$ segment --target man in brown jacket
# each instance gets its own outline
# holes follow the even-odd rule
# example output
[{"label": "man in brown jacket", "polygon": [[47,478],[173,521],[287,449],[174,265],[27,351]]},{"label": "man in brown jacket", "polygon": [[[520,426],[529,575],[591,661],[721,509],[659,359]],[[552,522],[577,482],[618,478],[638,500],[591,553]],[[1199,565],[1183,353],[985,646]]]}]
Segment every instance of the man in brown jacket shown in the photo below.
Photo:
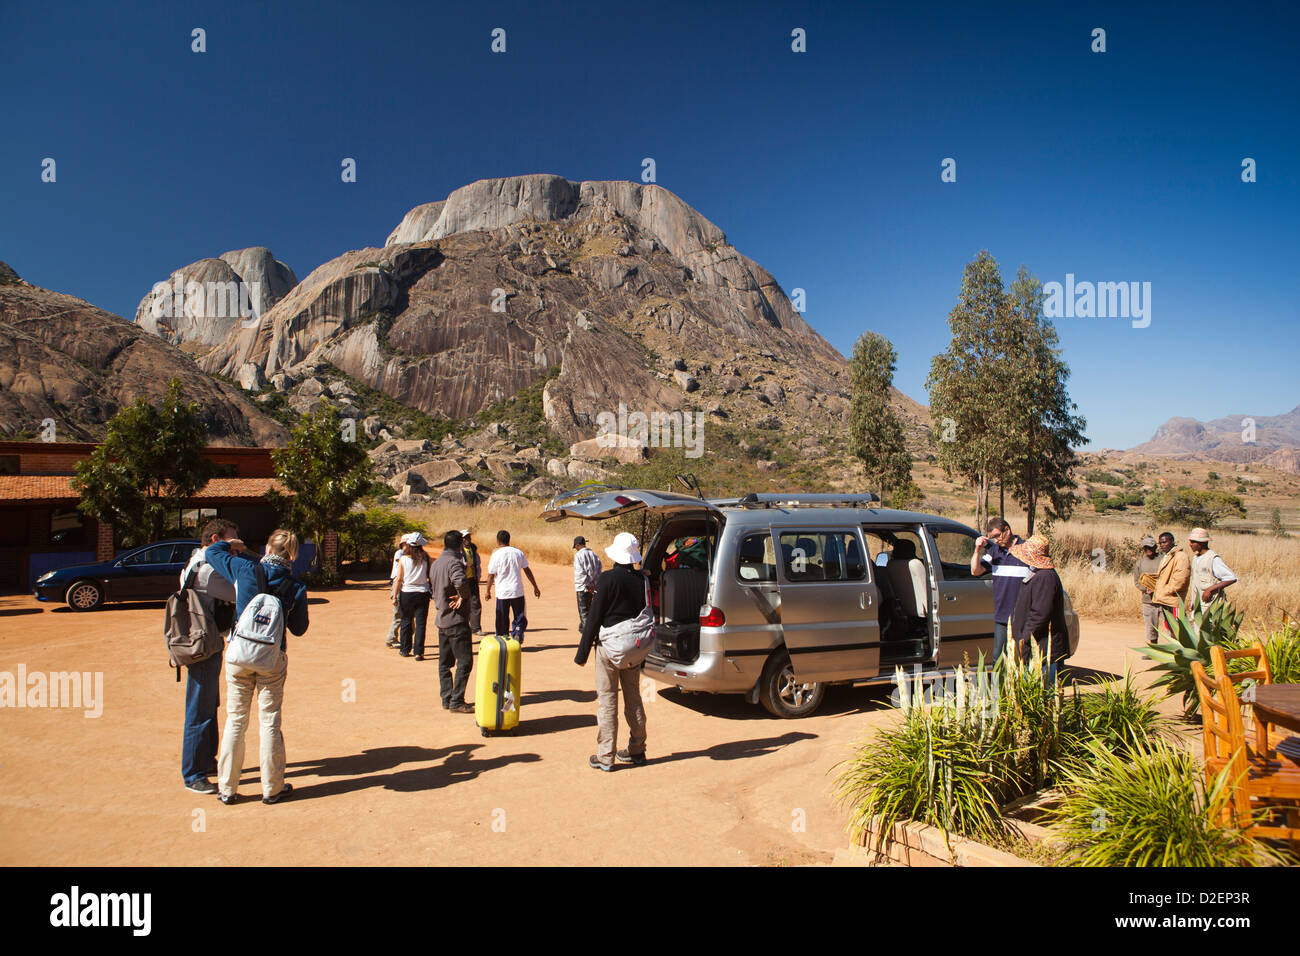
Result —
[{"label": "man in brown jacket", "polygon": [[[1159,535],[1159,547],[1163,554],[1157,573],[1156,587],[1151,600],[1162,611],[1167,610],[1176,616],[1180,601],[1185,605],[1190,578],[1190,560],[1183,551],[1175,546],[1175,540],[1171,532],[1164,532]],[[1161,615],[1161,627],[1168,631],[1168,625],[1162,612]]]},{"label": "man in brown jacket", "polygon": [[[439,636],[439,666],[440,694],[444,709],[457,713],[474,713],[474,708],[465,702],[465,693],[473,663],[472,642],[469,625],[470,584],[466,577],[462,535],[457,531],[448,531],[444,537],[444,549],[429,569],[429,582],[437,612],[435,620]],[[456,664],[454,681],[452,673],[454,660]]]}]

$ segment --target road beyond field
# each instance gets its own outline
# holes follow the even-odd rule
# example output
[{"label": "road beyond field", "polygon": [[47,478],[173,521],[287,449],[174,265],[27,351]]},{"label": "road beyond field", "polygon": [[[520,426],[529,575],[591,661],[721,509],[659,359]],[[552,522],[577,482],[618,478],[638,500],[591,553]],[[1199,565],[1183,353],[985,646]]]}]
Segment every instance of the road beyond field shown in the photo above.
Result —
[{"label": "road beyond field", "polygon": [[[436,631],[431,627],[427,660],[402,659],[383,645],[390,611],[382,581],[312,596],[310,631],[290,641],[284,724],[292,798],[272,807],[260,803],[255,719],[250,730],[239,805],[185,791],[179,770],[184,691],[165,662],[161,604],[117,605],[83,615],[20,596],[0,599],[0,672],[103,672],[103,715],[90,718],[75,708],[0,708],[0,865],[767,865],[825,863],[847,844],[843,815],[832,799],[833,767],[847,756],[855,739],[890,721],[889,688],[832,688],[820,713],[804,720],[778,720],[737,697],[684,694],[646,679],[649,764],[602,774],[587,767],[596,737],[594,671],[572,663],[578,637],[571,568],[538,565],[541,601],[528,597],[529,630],[524,650],[522,724],[514,736],[483,738],[471,717],[442,711],[437,692]],[[1076,666],[1121,674],[1142,637],[1137,618],[1128,626],[1084,623]]]}]

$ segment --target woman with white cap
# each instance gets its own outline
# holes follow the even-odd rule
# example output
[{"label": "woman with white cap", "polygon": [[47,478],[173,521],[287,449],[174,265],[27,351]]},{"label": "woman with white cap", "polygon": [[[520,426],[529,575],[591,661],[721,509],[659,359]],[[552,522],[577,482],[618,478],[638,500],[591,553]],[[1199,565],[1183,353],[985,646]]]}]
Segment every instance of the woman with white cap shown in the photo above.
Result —
[{"label": "woman with white cap", "polygon": [[[576,664],[585,665],[593,644],[596,649],[596,686],[598,697],[598,753],[589,757],[589,767],[612,772],[615,762],[637,765],[646,763],[646,717],[640,694],[640,666],[618,669],[606,656],[599,643],[601,627],[612,627],[636,617],[647,607],[646,584],[643,574],[633,566],[642,561],[638,540],[632,533],[621,532],[604,552],[615,565],[600,575],[575,659]],[[618,726],[618,696],[621,688],[624,699],[624,711],[629,727],[628,749],[615,752]]]},{"label": "woman with white cap", "polygon": [[402,540],[402,554],[398,561],[397,574],[393,581],[391,596],[393,603],[398,606],[401,616],[399,634],[399,656],[408,657],[414,648],[415,661],[423,661],[426,626],[431,590],[429,579],[430,558],[424,548],[427,539],[416,530],[404,536]]}]

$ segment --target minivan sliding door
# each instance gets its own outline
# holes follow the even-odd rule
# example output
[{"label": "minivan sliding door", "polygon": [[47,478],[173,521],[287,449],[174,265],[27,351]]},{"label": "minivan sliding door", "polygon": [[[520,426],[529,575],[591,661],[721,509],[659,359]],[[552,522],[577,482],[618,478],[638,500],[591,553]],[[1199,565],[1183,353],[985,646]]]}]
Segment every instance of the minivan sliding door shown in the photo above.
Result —
[{"label": "minivan sliding door", "polygon": [[837,529],[774,527],[770,528],[775,548],[782,628],[795,676],[805,682],[854,680],[875,677],[879,669],[880,639],[877,611],[879,600],[859,527]]}]

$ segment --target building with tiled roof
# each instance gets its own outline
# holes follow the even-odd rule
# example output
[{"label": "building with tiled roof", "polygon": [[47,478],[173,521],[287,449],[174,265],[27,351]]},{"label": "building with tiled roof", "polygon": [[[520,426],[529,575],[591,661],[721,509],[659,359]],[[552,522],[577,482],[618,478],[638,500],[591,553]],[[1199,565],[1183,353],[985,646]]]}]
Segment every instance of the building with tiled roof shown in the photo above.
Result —
[{"label": "building with tiled roof", "polygon": [[[52,568],[112,558],[118,549],[111,526],[102,526],[76,510],[79,497],[71,485],[77,463],[93,453],[95,444],[0,441],[0,591],[29,591],[36,578]],[[178,510],[176,528],[195,531],[210,518],[220,516],[235,521],[250,546],[262,541],[275,528],[278,515],[265,498],[269,489],[283,490],[275,478],[270,449],[209,447],[204,453],[218,468],[218,475]]]}]

